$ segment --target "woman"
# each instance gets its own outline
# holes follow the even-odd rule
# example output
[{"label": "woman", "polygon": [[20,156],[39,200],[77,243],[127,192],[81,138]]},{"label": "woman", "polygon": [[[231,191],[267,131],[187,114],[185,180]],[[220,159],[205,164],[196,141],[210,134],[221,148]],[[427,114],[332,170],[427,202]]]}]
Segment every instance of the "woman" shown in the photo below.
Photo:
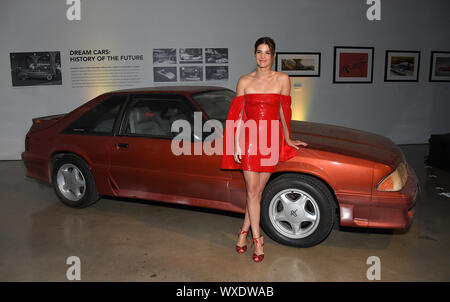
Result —
[{"label": "woman", "polygon": [[[289,76],[284,73],[271,70],[275,57],[275,43],[270,37],[262,37],[256,41],[254,55],[257,65],[256,70],[240,78],[237,84],[236,97],[232,100],[228,114],[227,123],[234,121],[237,125],[233,136],[234,140],[230,138],[233,132],[227,131],[227,126],[224,132],[224,153],[221,166],[222,169],[243,169],[247,192],[247,203],[244,221],[238,236],[236,248],[238,253],[244,253],[247,248],[246,244],[247,236],[251,227],[253,238],[252,243],[254,247],[253,260],[260,263],[264,257],[263,247],[264,240],[260,233],[260,204],[263,190],[278,161],[285,161],[295,156],[300,146],[308,146],[304,142],[290,139],[291,100],[290,95],[290,83]],[[253,120],[257,122],[257,144],[252,135],[251,129],[248,140],[245,139],[245,124]],[[269,151],[274,151],[276,160],[271,160],[274,154],[262,154],[260,139],[264,137]],[[225,151],[229,146],[230,139],[234,146],[232,155]],[[243,135],[245,142],[240,142]],[[274,140],[274,135],[280,139]],[[272,125],[271,121],[278,121]],[[263,160],[270,160],[266,161],[263,165]]]}]

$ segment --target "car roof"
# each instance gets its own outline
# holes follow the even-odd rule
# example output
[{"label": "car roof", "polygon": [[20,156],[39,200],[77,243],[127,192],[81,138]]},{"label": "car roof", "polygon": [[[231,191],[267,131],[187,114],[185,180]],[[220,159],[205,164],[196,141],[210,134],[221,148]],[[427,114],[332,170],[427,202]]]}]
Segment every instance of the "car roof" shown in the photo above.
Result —
[{"label": "car roof", "polygon": [[192,85],[190,86],[186,85],[184,86],[162,86],[150,87],[136,88],[117,90],[109,92],[110,93],[134,92],[177,92],[193,94],[207,91],[229,89],[224,87],[216,86],[198,86]]}]

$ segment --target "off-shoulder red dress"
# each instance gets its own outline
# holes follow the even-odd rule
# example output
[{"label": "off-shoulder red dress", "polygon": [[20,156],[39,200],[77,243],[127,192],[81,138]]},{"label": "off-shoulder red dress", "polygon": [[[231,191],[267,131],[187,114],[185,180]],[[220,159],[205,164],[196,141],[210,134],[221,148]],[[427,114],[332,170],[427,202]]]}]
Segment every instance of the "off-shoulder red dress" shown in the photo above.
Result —
[{"label": "off-shoulder red dress", "polygon": [[[286,143],[280,117],[280,105],[286,122],[289,134],[290,136],[291,106],[291,96],[272,93],[252,93],[233,98],[230,106],[224,131],[223,144],[223,153],[221,163],[221,169],[236,169],[263,172],[274,172],[276,164],[280,161],[285,161],[293,157],[297,154],[297,150]],[[236,163],[233,158],[234,150],[234,138],[236,131],[236,125],[240,119],[242,122],[240,128],[240,142],[242,157],[241,164]],[[257,130],[252,132],[252,123],[255,125]]]}]

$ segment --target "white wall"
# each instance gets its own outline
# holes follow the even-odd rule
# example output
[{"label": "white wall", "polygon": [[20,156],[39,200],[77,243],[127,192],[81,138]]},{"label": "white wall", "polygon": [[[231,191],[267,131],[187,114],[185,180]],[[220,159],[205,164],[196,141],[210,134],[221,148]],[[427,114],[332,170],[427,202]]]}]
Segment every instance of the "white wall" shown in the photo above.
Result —
[{"label": "white wall", "polygon": [[[426,143],[430,133],[450,133],[450,100],[449,83],[429,83],[428,79],[431,50],[450,51],[450,1],[381,0],[381,21],[367,21],[366,16],[367,5],[365,0],[226,0],[128,0],[82,0],[81,21],[71,22],[66,19],[66,0],[10,1],[0,0],[0,89],[0,159],[19,159],[24,147],[24,138],[33,117],[70,111],[82,103],[111,88],[72,88],[68,60],[68,49],[110,49],[116,53],[139,53],[145,56],[141,71],[141,86],[153,86],[152,61],[152,49],[168,47],[229,47],[230,65],[230,80],[219,85],[234,89],[239,77],[255,68],[252,55],[254,41],[261,36],[272,36],[277,44],[277,51],[322,52],[321,76],[317,78],[291,78],[302,85],[302,90],[294,95],[294,118],[340,125],[373,132],[387,136],[397,143]],[[49,51],[62,51],[63,86],[12,87],[9,56],[10,52]],[[373,84],[332,84],[333,47],[337,45],[375,47]],[[384,82],[385,49],[421,50],[419,82],[407,83]]]}]

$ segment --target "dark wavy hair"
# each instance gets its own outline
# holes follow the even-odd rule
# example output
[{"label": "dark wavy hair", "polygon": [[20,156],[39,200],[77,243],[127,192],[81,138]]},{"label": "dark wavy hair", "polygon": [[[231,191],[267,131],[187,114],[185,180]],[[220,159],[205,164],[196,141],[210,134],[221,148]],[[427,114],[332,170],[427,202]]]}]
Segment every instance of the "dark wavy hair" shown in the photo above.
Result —
[{"label": "dark wavy hair", "polygon": [[269,47],[272,54],[273,56],[275,53],[275,43],[273,39],[269,37],[260,37],[255,43],[255,54],[257,50],[257,47],[261,44],[267,44]]}]

